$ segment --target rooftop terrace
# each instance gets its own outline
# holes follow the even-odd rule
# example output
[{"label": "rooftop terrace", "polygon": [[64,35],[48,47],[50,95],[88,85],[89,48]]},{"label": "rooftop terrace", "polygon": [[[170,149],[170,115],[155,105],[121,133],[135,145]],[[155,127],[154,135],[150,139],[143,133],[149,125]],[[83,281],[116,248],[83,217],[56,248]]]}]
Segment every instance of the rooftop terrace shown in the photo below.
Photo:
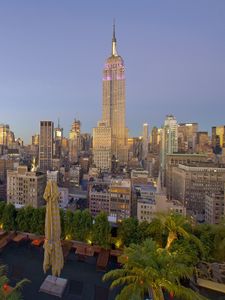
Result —
[{"label": "rooftop terrace", "polygon": [[[21,245],[17,245],[12,242],[10,242],[0,255],[0,263],[8,266],[8,276],[10,280],[10,285],[14,286],[16,282],[24,278],[30,279],[31,283],[25,286],[22,291],[23,297],[24,300],[41,300],[39,299],[48,300],[58,299],[56,297],[40,292],[39,289],[46,276],[51,273],[44,274],[42,268],[44,251],[43,253],[43,247],[37,247],[31,246],[31,242],[27,242]],[[109,283],[104,283],[101,279],[104,273],[96,271],[96,266],[97,256],[89,257],[85,258],[85,262],[79,261],[77,256],[72,249],[62,269],[61,277],[69,280],[66,290],[62,299],[65,300],[115,300],[116,290],[109,290]],[[109,269],[115,268],[116,262],[111,259],[108,265]]]}]

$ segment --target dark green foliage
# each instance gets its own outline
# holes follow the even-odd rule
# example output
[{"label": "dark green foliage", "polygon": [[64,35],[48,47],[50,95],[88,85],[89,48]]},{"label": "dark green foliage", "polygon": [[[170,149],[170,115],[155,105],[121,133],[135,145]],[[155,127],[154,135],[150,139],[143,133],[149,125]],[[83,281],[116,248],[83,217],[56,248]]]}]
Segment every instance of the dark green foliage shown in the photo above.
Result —
[{"label": "dark green foliage", "polygon": [[138,224],[138,242],[140,243],[144,241],[145,240],[150,237],[150,233],[149,229],[150,225],[147,221],[143,221]]},{"label": "dark green foliage", "polygon": [[78,211],[75,211],[73,219],[73,235],[76,240],[78,240],[82,241],[82,238],[80,225],[82,212],[80,210],[76,210]]},{"label": "dark green foliage", "polygon": [[44,235],[45,216],[45,207],[41,207],[41,208],[34,209],[33,211],[31,225],[31,232],[36,234],[43,235]]},{"label": "dark green foliage", "polygon": [[216,250],[214,253],[213,258],[214,256],[214,260],[221,262],[224,262],[225,260],[225,223],[220,223],[222,224],[216,225],[213,228],[213,233],[215,234],[214,239],[214,246]]},{"label": "dark green foliage", "polygon": [[61,238],[64,239],[65,237],[65,213],[63,209],[60,209],[60,214],[61,228]]},{"label": "dark green foliage", "polygon": [[2,222],[3,222],[3,226],[4,230],[8,231],[15,230],[16,228],[16,221],[15,223],[16,217],[16,210],[13,204],[9,204],[7,205],[6,205],[3,211]]},{"label": "dark green foliage", "polygon": [[0,223],[4,222],[2,221],[4,209],[5,209],[6,203],[5,201],[0,201]]},{"label": "dark green foliage", "polygon": [[17,230],[25,232],[31,232],[32,219],[34,212],[35,209],[29,206],[28,207],[20,208],[22,209],[18,210],[16,218]]},{"label": "dark green foliage", "polygon": [[208,224],[200,224],[202,225],[197,225],[194,229],[193,233],[199,238],[203,245],[204,249],[204,260],[208,261],[212,261],[213,259],[214,253],[216,250],[214,243],[215,234],[212,229],[212,225]]},{"label": "dark green foliage", "polygon": [[81,218],[81,227],[80,231],[81,237],[83,241],[87,241],[87,239],[91,239],[93,223],[93,219],[91,214],[90,214],[89,210],[85,209],[87,210],[82,211]]},{"label": "dark green foliage", "polygon": [[87,239],[91,239],[91,235],[93,223],[93,219],[89,211],[87,210],[82,211],[78,210],[74,213],[72,228],[71,231],[72,236],[76,237],[74,238],[81,241],[87,241]]},{"label": "dark green foliage", "polygon": [[67,210],[65,214],[65,236],[70,238],[71,239],[75,239],[74,232],[73,222],[74,214],[72,211],[68,210]]},{"label": "dark green foliage", "polygon": [[183,257],[184,263],[190,266],[195,266],[201,260],[202,256],[202,255],[197,245],[190,240],[187,240],[183,238],[180,239],[175,241],[171,247],[171,252],[174,252]]},{"label": "dark green foliage", "polygon": [[125,246],[128,246],[132,243],[138,243],[138,220],[135,218],[127,218],[122,221],[118,229],[118,236],[121,240]]},{"label": "dark green foliage", "polygon": [[152,239],[156,241],[159,246],[162,246],[166,241],[166,236],[165,232],[164,227],[160,219],[155,217],[149,225],[148,229],[149,235]]},{"label": "dark green foliage", "polygon": [[108,221],[107,214],[103,212],[102,212],[96,216],[95,221],[93,227],[93,242],[98,245],[106,249],[107,249],[110,247],[111,229],[110,225]]}]

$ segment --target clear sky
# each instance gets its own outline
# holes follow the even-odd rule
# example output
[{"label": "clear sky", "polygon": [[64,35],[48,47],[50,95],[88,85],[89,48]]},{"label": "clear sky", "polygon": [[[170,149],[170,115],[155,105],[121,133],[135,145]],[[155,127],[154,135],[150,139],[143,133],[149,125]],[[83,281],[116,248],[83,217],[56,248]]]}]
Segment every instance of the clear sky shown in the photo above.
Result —
[{"label": "clear sky", "polygon": [[147,122],[151,125],[161,126],[167,113],[174,114],[179,122],[199,122],[201,130],[208,129],[213,125],[225,124],[225,0],[110,0],[0,0],[0,123],[8,123],[16,134],[29,142],[31,135],[39,131],[39,121],[46,119],[56,121],[59,116],[66,136],[74,117],[82,121],[82,132],[90,132],[101,117],[102,105],[102,72],[105,60],[111,53],[112,19],[116,18],[116,33],[119,54],[124,58],[126,69],[126,119],[131,135],[140,135],[142,128],[142,123]]}]

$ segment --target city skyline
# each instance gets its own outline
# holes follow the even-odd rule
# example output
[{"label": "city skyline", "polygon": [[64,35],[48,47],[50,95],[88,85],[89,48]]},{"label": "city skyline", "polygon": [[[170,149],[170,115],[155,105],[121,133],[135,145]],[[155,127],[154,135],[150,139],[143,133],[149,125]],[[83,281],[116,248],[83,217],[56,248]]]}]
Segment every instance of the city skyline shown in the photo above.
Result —
[{"label": "city skyline", "polygon": [[101,1],[96,1],[94,5],[90,2],[87,10],[87,3],[74,3],[68,0],[62,4],[42,1],[32,4],[25,1],[7,3],[3,1],[0,5],[0,26],[2,33],[2,39],[0,51],[0,97],[1,101],[0,122],[9,124],[16,137],[23,137],[26,143],[30,142],[32,134],[39,132],[39,120],[50,120],[56,122],[58,117],[67,137],[74,117],[81,120],[83,132],[90,132],[101,117],[101,106],[102,98],[101,79],[104,62],[111,48],[111,36],[113,17],[116,19],[118,50],[124,59],[126,68],[126,82],[127,86],[126,107],[127,126],[131,135],[140,135],[143,123],[147,122],[152,126],[162,126],[166,114],[174,114],[178,122],[198,122],[201,130],[209,130],[212,126],[224,124],[223,112],[225,93],[224,89],[225,67],[224,55],[225,51],[224,30],[225,26],[225,3],[217,0],[217,5],[211,1],[191,1],[181,4],[173,1],[169,4],[164,1],[145,2],[140,5],[132,3],[125,1],[120,5],[120,10],[113,10],[115,2],[105,4]]}]

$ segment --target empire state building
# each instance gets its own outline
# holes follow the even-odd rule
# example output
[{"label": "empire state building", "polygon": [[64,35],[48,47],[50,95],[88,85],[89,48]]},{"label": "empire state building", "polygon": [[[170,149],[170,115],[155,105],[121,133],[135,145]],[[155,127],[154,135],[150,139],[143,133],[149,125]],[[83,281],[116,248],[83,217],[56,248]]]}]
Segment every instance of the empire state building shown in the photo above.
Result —
[{"label": "empire state building", "polygon": [[124,62],[121,56],[117,52],[117,43],[115,33],[115,25],[113,25],[113,29],[112,46],[111,55],[106,61],[103,72],[103,107],[102,120],[106,122],[109,127],[111,127],[112,141],[112,155],[122,164],[127,162],[128,158],[128,146],[127,148],[128,129],[126,128],[125,115],[125,71]]}]

